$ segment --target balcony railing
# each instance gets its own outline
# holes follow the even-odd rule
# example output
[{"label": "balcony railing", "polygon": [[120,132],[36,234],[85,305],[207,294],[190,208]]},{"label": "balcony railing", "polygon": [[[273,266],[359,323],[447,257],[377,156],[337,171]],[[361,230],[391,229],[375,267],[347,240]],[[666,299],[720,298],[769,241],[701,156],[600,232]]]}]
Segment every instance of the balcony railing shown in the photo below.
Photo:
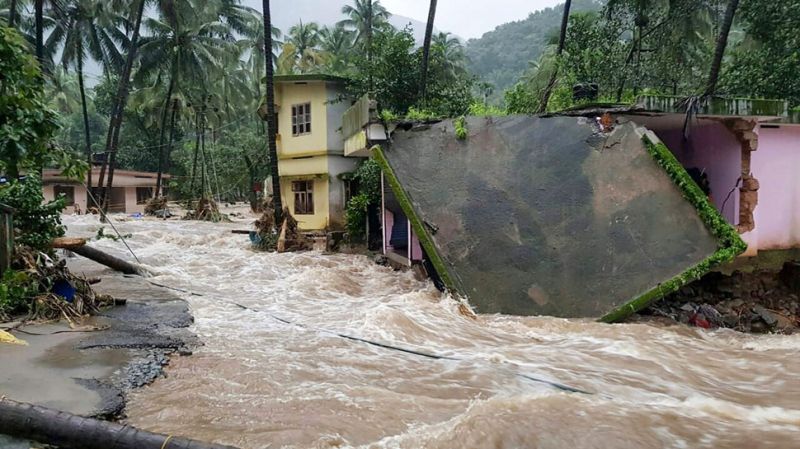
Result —
[{"label": "balcony railing", "polygon": [[345,140],[362,131],[367,124],[369,124],[371,118],[372,102],[367,95],[364,95],[352,106],[345,112],[342,118],[342,132]]}]

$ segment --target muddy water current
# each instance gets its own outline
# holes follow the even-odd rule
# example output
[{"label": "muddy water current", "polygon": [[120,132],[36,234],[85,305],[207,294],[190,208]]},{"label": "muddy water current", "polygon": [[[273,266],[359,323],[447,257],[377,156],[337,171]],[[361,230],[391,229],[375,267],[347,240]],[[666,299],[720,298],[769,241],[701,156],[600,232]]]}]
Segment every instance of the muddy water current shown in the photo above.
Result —
[{"label": "muddy water current", "polygon": [[[157,273],[152,280],[203,295],[184,294],[196,319],[193,330],[205,344],[189,357],[174,357],[165,377],[129,396],[128,422],[146,429],[254,449],[286,447],[301,448],[357,447],[387,448],[800,448],[800,336],[751,336],[724,330],[711,331],[644,324],[606,325],[584,320],[486,315],[471,319],[459,313],[458,303],[412,275],[377,266],[368,257],[348,255],[253,253],[246,236],[230,234],[231,228],[245,229],[247,221],[225,224],[143,220],[117,223],[121,232],[134,234],[129,243],[142,262]],[[94,217],[66,217],[70,235],[94,235],[100,225]],[[435,359],[341,338],[338,333],[444,357]],[[117,254],[126,254],[120,242],[103,240],[95,244]],[[570,393],[538,380],[557,382],[589,393]]]}]

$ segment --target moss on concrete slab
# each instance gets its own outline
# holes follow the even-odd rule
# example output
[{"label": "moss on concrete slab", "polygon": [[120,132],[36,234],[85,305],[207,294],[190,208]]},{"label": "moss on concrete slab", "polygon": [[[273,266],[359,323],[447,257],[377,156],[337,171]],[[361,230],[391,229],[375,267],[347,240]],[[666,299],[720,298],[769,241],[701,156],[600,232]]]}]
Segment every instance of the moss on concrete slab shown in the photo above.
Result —
[{"label": "moss on concrete slab", "polygon": [[624,305],[603,316],[600,321],[610,323],[621,321],[630,315],[646,307],[653,301],[678,290],[683,286],[700,278],[715,268],[731,261],[746,250],[747,246],[732,225],[728,223],[711,203],[708,198],[688,174],[684,168],[667,147],[662,143],[646,135],[643,138],[646,149],[681,190],[684,197],[696,208],[701,219],[711,233],[715,236],[719,243],[718,250],[706,259],[669,280],[660,284]]},{"label": "moss on concrete slab", "polygon": [[422,221],[416,213],[407,194],[400,184],[393,170],[385,156],[380,146],[376,146],[371,149],[374,158],[382,168],[386,180],[392,189],[404,213],[409,220],[413,229],[426,253],[428,258],[447,289],[454,294],[458,291],[452,279],[453,279],[443,260],[439,254],[427,230]]}]

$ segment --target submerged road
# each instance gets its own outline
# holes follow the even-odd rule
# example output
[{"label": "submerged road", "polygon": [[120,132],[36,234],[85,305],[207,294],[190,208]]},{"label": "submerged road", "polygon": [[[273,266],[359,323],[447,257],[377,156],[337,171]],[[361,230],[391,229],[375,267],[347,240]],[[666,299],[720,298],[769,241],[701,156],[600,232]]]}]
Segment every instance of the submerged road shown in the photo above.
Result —
[{"label": "submerged road", "polygon": [[[178,221],[134,220],[117,223],[141,261],[157,273],[152,281],[203,295],[183,294],[195,315],[193,330],[205,344],[190,357],[174,358],[167,377],[129,395],[128,422],[148,430],[255,449],[270,447],[469,448],[792,448],[800,441],[800,336],[750,336],[726,330],[713,331],[642,324],[605,325],[585,320],[487,315],[471,319],[459,313],[458,302],[439,293],[431,284],[374,264],[368,257],[314,253],[274,254],[251,252],[246,236],[230,234],[231,229],[245,227],[247,222],[216,224]],[[101,225],[95,217],[65,217],[71,235],[94,235]],[[106,240],[92,243],[122,257],[125,251],[122,243]],[[345,335],[402,348],[404,352],[339,336]],[[591,393],[576,393],[554,388],[550,382]]]}]

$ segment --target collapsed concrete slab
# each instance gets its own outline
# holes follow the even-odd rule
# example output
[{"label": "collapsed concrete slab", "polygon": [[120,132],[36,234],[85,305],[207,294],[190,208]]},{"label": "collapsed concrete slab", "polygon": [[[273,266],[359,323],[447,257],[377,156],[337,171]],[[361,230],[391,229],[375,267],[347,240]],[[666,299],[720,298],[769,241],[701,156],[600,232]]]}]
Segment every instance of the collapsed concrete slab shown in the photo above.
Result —
[{"label": "collapsed concrete slab", "polygon": [[710,268],[733,258],[746,247],[658,138],[632,123],[619,124],[612,130],[603,133],[596,121],[582,117],[510,117],[467,118],[468,138],[456,139],[456,122],[448,121],[395,133],[391,145],[374,149],[377,158],[428,258],[446,287],[464,296],[479,312],[570,317],[598,317],[606,321],[617,321],[660,297],[705,274]]}]

